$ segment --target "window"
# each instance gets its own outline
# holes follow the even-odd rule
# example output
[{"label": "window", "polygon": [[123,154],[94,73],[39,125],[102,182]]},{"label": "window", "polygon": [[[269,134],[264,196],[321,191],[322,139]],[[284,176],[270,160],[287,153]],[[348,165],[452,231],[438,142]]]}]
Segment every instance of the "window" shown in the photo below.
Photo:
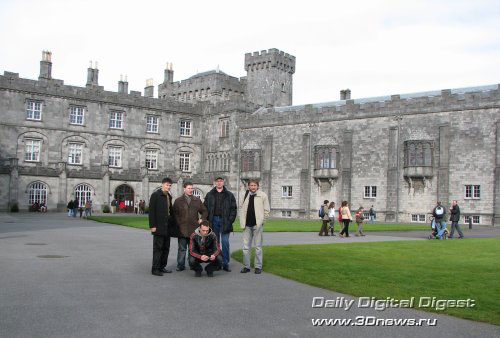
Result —
[{"label": "window", "polygon": [[229,118],[219,119],[220,137],[220,138],[224,138],[229,137]]},{"label": "window", "polygon": [[26,140],[25,155],[25,161],[38,162],[40,161],[41,145],[41,140]]},{"label": "window", "polygon": [[480,185],[465,185],[465,198],[468,199],[480,199]]},{"label": "window", "polygon": [[68,163],[71,164],[82,164],[82,154],[83,144],[79,143],[70,143],[69,145],[68,158]]},{"label": "window", "polygon": [[193,189],[193,195],[201,199],[203,199],[203,194],[201,190],[197,189]]},{"label": "window", "polygon": [[426,221],[426,215],[424,214],[412,214],[411,217],[411,222],[416,223],[425,223]]},{"label": "window", "polygon": [[70,109],[70,124],[83,125],[84,123],[84,107],[78,106],[71,106]]},{"label": "window", "polygon": [[291,218],[292,216],[292,212],[289,210],[283,210],[285,211],[281,211],[281,217],[284,218]]},{"label": "window", "polygon": [[179,167],[182,172],[190,172],[190,153],[180,153],[180,163]]},{"label": "window", "polygon": [[225,154],[223,154],[223,158],[222,159],[223,163],[223,167],[222,170],[225,171],[229,171],[229,155]]},{"label": "window", "polygon": [[157,116],[149,115],[147,117],[147,132],[150,133],[158,133],[158,118]]},{"label": "window", "polygon": [[110,167],[121,167],[122,165],[122,148],[120,147],[109,147],[108,161]]},{"label": "window", "polygon": [[242,154],[242,171],[246,172],[249,171],[256,171],[260,170],[259,161],[259,159],[260,155],[258,151],[243,151]]},{"label": "window", "polygon": [[157,169],[158,155],[158,151],[153,149],[147,149],[146,152],[146,168],[155,170]]},{"label": "window", "polygon": [[92,188],[89,185],[85,184],[79,184],[75,189],[75,198],[78,199],[79,203],[78,207],[84,207],[87,201],[91,201],[92,192]]},{"label": "window", "polygon": [[282,186],[282,197],[288,198],[292,197],[292,186]]},{"label": "window", "polygon": [[180,124],[180,135],[183,136],[191,136],[191,121],[181,121]]},{"label": "window", "polygon": [[464,223],[469,224],[469,223],[472,218],[472,224],[480,224],[480,216],[478,215],[474,215],[470,216],[464,216]]},{"label": "window", "polygon": [[27,114],[26,118],[29,120],[41,120],[42,107],[42,103],[41,101],[27,100],[26,114]]},{"label": "window", "polygon": [[377,187],[375,186],[365,186],[364,189],[364,198],[376,198],[377,194]]},{"label": "window", "polygon": [[432,166],[432,157],[433,145],[432,141],[404,141],[404,167],[425,166]]},{"label": "window", "polygon": [[316,147],[315,152],[315,156],[316,158],[315,163],[316,169],[332,169],[336,168],[336,161],[337,163],[336,157],[337,151],[336,153],[336,148],[330,147]]},{"label": "window", "polygon": [[29,194],[29,205],[33,205],[35,203],[39,203],[40,205],[45,204],[46,206],[47,198],[47,186],[43,183],[39,182],[35,182],[30,185],[28,190]]},{"label": "window", "polygon": [[109,128],[116,129],[123,129],[123,112],[112,111],[110,114]]}]

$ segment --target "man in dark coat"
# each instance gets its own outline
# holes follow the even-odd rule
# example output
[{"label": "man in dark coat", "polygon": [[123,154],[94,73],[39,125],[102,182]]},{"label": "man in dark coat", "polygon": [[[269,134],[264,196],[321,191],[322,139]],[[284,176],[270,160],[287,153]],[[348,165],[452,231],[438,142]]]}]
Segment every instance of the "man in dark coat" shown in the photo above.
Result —
[{"label": "man in dark coat", "polygon": [[170,238],[172,231],[175,227],[174,211],[172,204],[172,197],[169,192],[172,185],[172,180],[169,178],[163,178],[161,189],[156,190],[151,196],[149,206],[149,225],[153,238],[153,250],[152,275],[161,276],[165,273],[171,273],[172,271],[165,268],[167,263],[170,245]]},{"label": "man in dark coat", "polygon": [[460,218],[460,209],[458,205],[458,201],[453,199],[452,206],[450,209],[450,214],[451,227],[451,231],[449,237],[449,238],[453,238],[454,233],[455,229],[456,228],[459,234],[459,238],[461,239],[464,237],[463,233],[460,228],[458,222],[459,224]]},{"label": "man in dark coat", "polygon": [[177,198],[174,203],[174,212],[178,233],[178,245],[177,266],[176,271],[181,271],[185,270],[186,251],[190,240],[190,237],[195,230],[203,220],[207,220],[208,211],[199,198],[193,195],[193,184],[190,182],[185,182],[183,186],[184,187],[184,191],[183,195]]},{"label": "man in dark coat", "polygon": [[216,237],[213,231],[210,229],[208,221],[203,221],[200,225],[193,233],[190,238],[189,253],[189,264],[192,270],[195,270],[195,277],[201,277],[202,268],[201,263],[208,263],[205,268],[208,277],[213,277],[213,272],[219,270],[222,264],[222,260],[220,254],[220,248]]},{"label": "man in dark coat", "polygon": [[210,222],[218,242],[220,243],[222,248],[223,270],[230,272],[229,264],[230,258],[229,236],[233,229],[233,224],[237,215],[237,207],[236,200],[233,194],[224,187],[224,180],[221,176],[215,179],[215,186],[205,197],[204,204],[208,211],[208,219]]}]

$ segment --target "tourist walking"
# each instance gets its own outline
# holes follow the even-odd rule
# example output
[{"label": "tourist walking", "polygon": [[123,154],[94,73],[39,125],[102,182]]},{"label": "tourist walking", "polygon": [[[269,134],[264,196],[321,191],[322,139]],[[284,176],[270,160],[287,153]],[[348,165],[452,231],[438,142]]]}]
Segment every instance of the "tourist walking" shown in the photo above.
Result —
[{"label": "tourist walking", "polygon": [[70,218],[73,214],[73,202],[74,204],[73,200],[70,200],[67,205],[68,215]]},{"label": "tourist walking", "polygon": [[255,180],[249,180],[248,185],[248,189],[245,193],[243,201],[240,207],[240,226],[243,231],[243,262],[244,266],[240,272],[242,273],[246,273],[250,272],[250,259],[252,244],[254,241],[255,245],[255,261],[254,265],[255,269],[255,274],[260,274],[262,270],[263,260],[262,244],[263,240],[263,227],[264,221],[268,218],[270,211],[270,207],[268,197],[264,192],[258,190],[259,186],[258,182]]},{"label": "tourist walking", "polygon": [[220,243],[222,250],[223,270],[229,272],[232,270],[229,268],[230,254],[229,234],[233,231],[233,224],[237,215],[237,204],[234,195],[224,185],[224,179],[221,177],[217,177],[215,181],[215,187],[210,191],[206,195],[203,203],[208,211],[208,218],[218,243]]},{"label": "tourist walking", "polygon": [[363,228],[364,214],[363,216],[364,208],[361,206],[360,206],[355,216],[355,218],[357,225],[357,231],[355,235],[356,236],[365,236],[363,232]]},{"label": "tourist walking", "polygon": [[328,229],[327,229],[329,221],[330,221],[329,214],[328,204],[329,202],[328,200],[324,200],[324,202],[319,211],[319,216],[321,220],[322,224],[320,229],[319,236],[328,236]]},{"label": "tourist walking", "polygon": [[342,221],[344,225],[343,229],[342,230],[339,234],[340,237],[349,237],[349,224],[352,220],[352,218],[351,213],[349,209],[348,202],[343,200],[341,209]]},{"label": "tourist walking", "polygon": [[445,222],[446,211],[444,207],[442,206],[441,202],[437,202],[437,204],[432,213],[433,214],[436,227],[437,235],[440,240],[445,239],[444,234],[446,230],[446,220]]},{"label": "tourist walking", "polygon": [[329,205],[328,209],[329,223],[329,227],[331,232],[331,236],[335,236],[334,231],[335,219],[335,215],[336,211],[335,208],[335,204],[336,203],[332,202]]},{"label": "tourist walking", "polygon": [[456,228],[459,234],[459,239],[465,238],[464,237],[463,233],[459,226],[460,216],[460,209],[458,205],[458,201],[453,199],[452,206],[450,210],[451,232],[450,233],[449,238],[453,238],[454,233],[455,229]]},{"label": "tourist walking", "polygon": [[91,204],[90,200],[87,200],[85,203],[85,215],[86,219],[87,217],[91,216]]},{"label": "tourist walking", "polygon": [[76,217],[79,207],[80,207],[78,198],[75,198],[73,202],[73,217]]},{"label": "tourist walking", "polygon": [[369,210],[369,218],[370,224],[373,224],[375,219],[376,219],[376,213],[374,209],[374,206],[372,205]]},{"label": "tourist walking", "polygon": [[112,214],[115,214],[117,210],[118,203],[116,199],[113,199],[111,203],[111,210]]}]

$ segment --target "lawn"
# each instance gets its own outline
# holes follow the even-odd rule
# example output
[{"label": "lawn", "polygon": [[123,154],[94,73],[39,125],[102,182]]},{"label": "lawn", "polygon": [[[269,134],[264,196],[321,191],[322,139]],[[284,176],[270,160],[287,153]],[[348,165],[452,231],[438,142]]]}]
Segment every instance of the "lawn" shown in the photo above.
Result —
[{"label": "lawn", "polygon": [[[320,220],[276,219],[271,219],[266,221],[264,228],[264,232],[319,232],[321,225]],[[148,220],[147,216],[93,216],[88,219],[100,222],[116,224],[144,229],[149,229]],[[364,231],[368,232],[375,231],[408,231],[421,230],[430,231],[430,226],[426,225],[398,224],[364,224]],[[233,227],[235,232],[241,232],[238,218]],[[356,225],[350,224],[350,232],[354,232],[356,229]],[[338,232],[339,228],[338,221],[335,226],[335,231]]]},{"label": "lawn", "polygon": [[[476,306],[472,308],[449,308],[443,311],[430,310],[463,318],[487,322],[500,325],[500,272],[498,261],[500,254],[500,238],[439,241],[408,241],[342,244],[273,246],[264,248],[264,271],[314,286],[338,292],[356,296],[375,297],[379,299],[393,298],[401,300],[413,297],[434,297],[447,300],[474,299]],[[231,255],[238,261],[242,261],[241,249]]]}]

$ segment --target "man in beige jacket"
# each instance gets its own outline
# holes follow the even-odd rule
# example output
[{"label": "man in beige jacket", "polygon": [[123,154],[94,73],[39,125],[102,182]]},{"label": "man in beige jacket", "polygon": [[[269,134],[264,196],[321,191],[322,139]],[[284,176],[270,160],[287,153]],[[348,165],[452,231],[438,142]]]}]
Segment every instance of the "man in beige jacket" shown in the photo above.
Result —
[{"label": "man in beige jacket", "polygon": [[255,273],[260,274],[262,270],[262,262],[263,258],[262,249],[262,242],[263,240],[262,229],[264,221],[268,218],[270,211],[270,207],[268,197],[264,192],[258,190],[258,182],[254,180],[249,180],[248,185],[248,189],[245,194],[243,201],[240,207],[240,225],[243,230],[243,262],[244,266],[241,271],[241,273],[245,273],[250,272],[250,259],[252,243],[255,239],[255,247],[256,251],[255,260]]}]

